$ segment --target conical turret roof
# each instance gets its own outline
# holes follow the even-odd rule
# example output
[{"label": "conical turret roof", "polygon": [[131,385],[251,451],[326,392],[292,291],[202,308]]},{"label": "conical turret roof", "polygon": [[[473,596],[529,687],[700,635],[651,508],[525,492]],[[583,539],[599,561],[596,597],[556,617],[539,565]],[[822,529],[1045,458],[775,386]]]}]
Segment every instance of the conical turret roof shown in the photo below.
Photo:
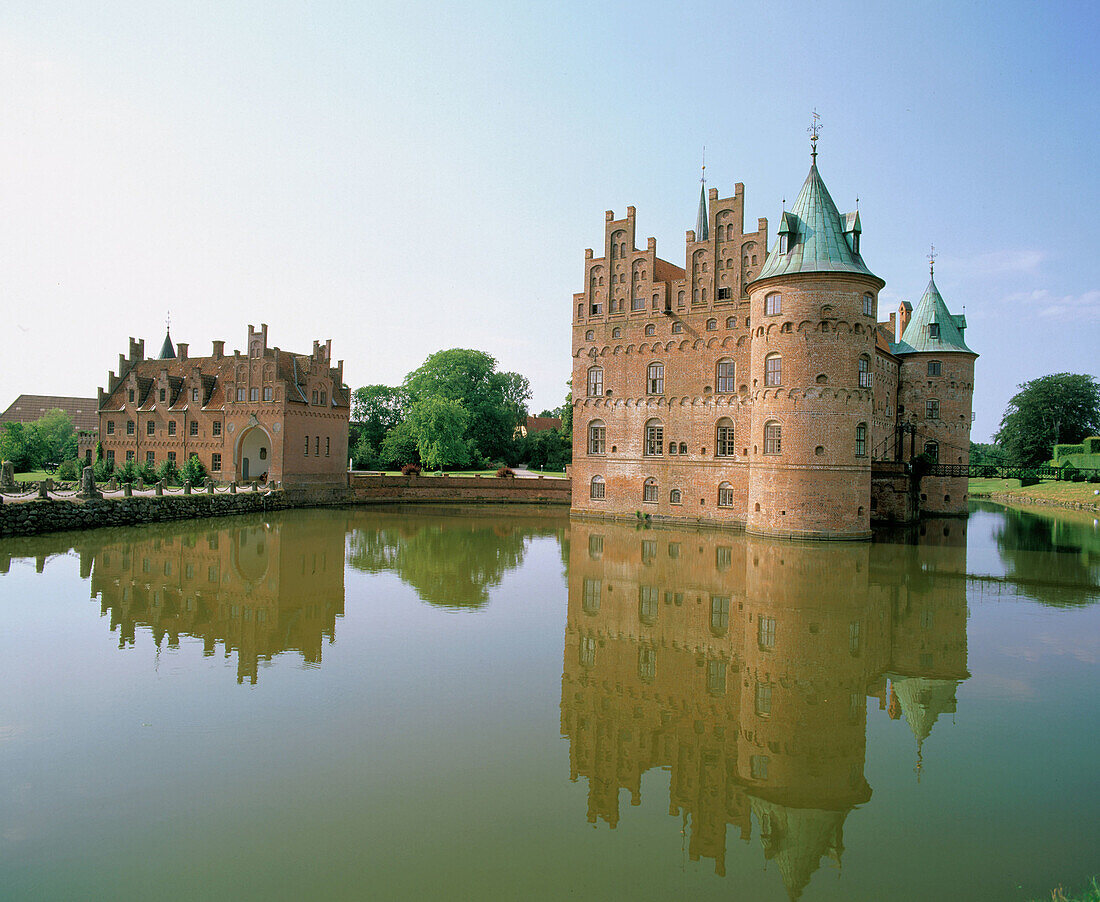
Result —
[{"label": "conical turret roof", "polygon": [[[960,351],[975,354],[965,343],[963,332],[966,326],[965,316],[951,314],[931,277],[928,285],[899,341],[891,346],[891,351],[896,354],[928,352]],[[939,325],[935,331],[929,327],[933,324]]]},{"label": "conical turret roof", "polygon": [[791,210],[784,213],[779,233],[788,233],[787,253],[780,254],[778,240],[769,255],[757,279],[796,273],[833,272],[849,272],[878,278],[867,268],[858,252],[854,251],[845,236],[847,219],[840,214],[820,175],[815,161]]},{"label": "conical turret roof", "polygon": [[696,240],[699,241],[709,240],[709,220],[706,201],[706,187],[704,182],[701,187],[700,199],[695,232]]},{"label": "conical turret roof", "polygon": [[176,355],[174,347],[170,336],[170,332],[166,330],[166,335],[159,355],[159,359],[175,359]]}]

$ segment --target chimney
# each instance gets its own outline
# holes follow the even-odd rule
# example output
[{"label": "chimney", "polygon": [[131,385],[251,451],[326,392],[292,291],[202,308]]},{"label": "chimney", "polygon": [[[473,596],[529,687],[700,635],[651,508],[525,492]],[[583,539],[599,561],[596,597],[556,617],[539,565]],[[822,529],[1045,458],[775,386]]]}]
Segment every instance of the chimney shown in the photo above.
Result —
[{"label": "chimney", "polygon": [[910,302],[906,301],[902,301],[898,309],[898,322],[900,331],[900,335],[903,335],[911,318],[912,310],[912,306]]},{"label": "chimney", "polygon": [[213,357],[216,359],[220,359],[224,357],[224,350],[225,340],[215,340],[213,343]]},{"label": "chimney", "polygon": [[896,324],[897,316],[895,312],[891,312],[889,316],[889,328],[891,337],[891,341],[897,341],[898,339],[896,328]]},{"label": "chimney", "polygon": [[176,346],[177,358],[181,360],[186,360],[188,356],[189,343],[177,342]]}]

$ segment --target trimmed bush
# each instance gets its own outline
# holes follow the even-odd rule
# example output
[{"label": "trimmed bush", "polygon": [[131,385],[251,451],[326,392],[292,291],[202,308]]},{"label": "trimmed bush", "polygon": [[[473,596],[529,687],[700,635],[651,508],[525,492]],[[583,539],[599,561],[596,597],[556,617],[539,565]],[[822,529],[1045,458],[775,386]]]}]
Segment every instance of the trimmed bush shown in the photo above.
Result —
[{"label": "trimmed bush", "polygon": [[419,476],[421,472],[421,467],[419,464],[410,462],[405,464],[401,467],[401,474],[405,476]]},{"label": "trimmed bush", "polygon": [[62,462],[58,467],[56,474],[57,478],[63,480],[74,480],[81,477],[81,469],[76,460],[71,459]]},{"label": "trimmed bush", "polygon": [[510,468],[505,466],[498,469],[495,475],[499,478],[514,478],[516,473]]}]

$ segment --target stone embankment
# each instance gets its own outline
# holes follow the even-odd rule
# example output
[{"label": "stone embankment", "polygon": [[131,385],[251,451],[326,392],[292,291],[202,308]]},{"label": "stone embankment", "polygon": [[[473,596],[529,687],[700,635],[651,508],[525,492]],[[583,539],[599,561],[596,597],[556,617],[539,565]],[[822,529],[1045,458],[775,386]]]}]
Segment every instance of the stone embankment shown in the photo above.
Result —
[{"label": "stone embankment", "polygon": [[537,504],[570,505],[571,487],[569,479],[511,479],[464,477],[393,477],[350,474],[347,486],[304,486],[273,489],[226,491],[163,495],[112,495],[100,498],[83,498],[74,493],[61,497],[11,498],[0,504],[0,537],[33,535],[41,533],[187,519],[195,519],[287,509],[330,506],[388,504]]}]

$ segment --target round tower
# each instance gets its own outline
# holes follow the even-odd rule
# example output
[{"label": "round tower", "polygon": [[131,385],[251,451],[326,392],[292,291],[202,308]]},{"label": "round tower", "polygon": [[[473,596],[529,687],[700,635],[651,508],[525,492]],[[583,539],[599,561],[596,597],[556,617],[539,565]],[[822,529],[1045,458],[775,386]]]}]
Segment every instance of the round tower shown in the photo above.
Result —
[{"label": "round tower", "polygon": [[754,534],[859,539],[870,537],[870,496],[874,357],[878,293],[886,283],[867,268],[858,251],[861,230],[858,213],[840,215],[818,171],[815,152],[810,171],[791,210],[782,213],[776,241],[759,276],[748,286],[751,308],[750,392],[752,403],[751,430],[747,449],[750,461],[747,531]]}]

